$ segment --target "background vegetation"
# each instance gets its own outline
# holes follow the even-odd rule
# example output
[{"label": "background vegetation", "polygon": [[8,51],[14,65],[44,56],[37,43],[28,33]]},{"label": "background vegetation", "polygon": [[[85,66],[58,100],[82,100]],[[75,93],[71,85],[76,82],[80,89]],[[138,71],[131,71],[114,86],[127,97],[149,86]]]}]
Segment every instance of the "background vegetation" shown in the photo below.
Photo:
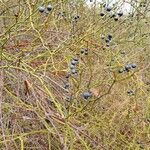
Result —
[{"label": "background vegetation", "polygon": [[[134,9],[130,14],[123,15],[119,15],[120,5],[114,5],[109,12],[109,6],[102,4],[97,6],[93,4],[91,8],[87,7],[84,1],[56,0],[1,0],[0,3],[0,106],[0,149],[3,150],[91,150],[124,150],[128,149],[133,150],[144,149],[148,150],[150,146],[150,37],[149,1],[143,1],[137,5],[134,1],[130,2]],[[47,10],[47,5],[52,6],[52,10]],[[76,61],[76,66],[71,64]]]}]

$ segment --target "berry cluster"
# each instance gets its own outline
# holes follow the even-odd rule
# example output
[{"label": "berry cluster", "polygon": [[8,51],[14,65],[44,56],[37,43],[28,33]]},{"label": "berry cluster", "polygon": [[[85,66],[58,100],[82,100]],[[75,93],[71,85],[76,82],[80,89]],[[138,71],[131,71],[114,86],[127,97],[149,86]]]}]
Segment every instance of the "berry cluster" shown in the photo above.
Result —
[{"label": "berry cluster", "polygon": [[80,51],[81,54],[88,55],[88,49],[86,48],[81,48]]},{"label": "berry cluster", "polygon": [[114,21],[118,21],[120,17],[124,16],[123,15],[123,12],[121,11],[114,13],[112,10],[114,9],[112,7],[108,6],[105,4],[103,4],[103,6],[104,10],[100,12],[99,16],[100,15],[102,17],[103,17],[108,14],[109,14],[109,17],[114,19]]},{"label": "berry cluster", "polygon": [[132,69],[136,68],[137,67],[136,63],[131,63],[124,66],[124,67],[118,70],[119,73],[128,72]]},{"label": "berry cluster", "polygon": [[51,4],[47,5],[46,9],[45,6],[39,6],[38,9],[40,13],[43,13],[48,11],[49,13],[53,8]]},{"label": "berry cluster", "polygon": [[104,40],[105,40],[106,46],[107,47],[109,47],[113,37],[111,36],[113,35],[109,34],[105,37],[104,35],[101,35],[101,39]]}]

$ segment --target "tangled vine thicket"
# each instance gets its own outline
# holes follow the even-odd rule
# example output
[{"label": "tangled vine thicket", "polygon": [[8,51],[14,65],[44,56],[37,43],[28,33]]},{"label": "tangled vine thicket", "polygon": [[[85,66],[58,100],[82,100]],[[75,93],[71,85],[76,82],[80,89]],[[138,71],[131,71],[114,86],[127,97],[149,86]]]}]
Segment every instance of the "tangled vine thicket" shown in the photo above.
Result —
[{"label": "tangled vine thicket", "polygon": [[150,45],[150,20],[149,16],[150,4],[149,0],[139,1],[126,1],[133,7],[129,14],[123,12],[121,9],[125,1],[109,6],[107,3],[98,3],[94,0],[89,0],[92,4],[89,8],[86,4],[84,0],[50,0],[1,0],[0,3],[0,150],[89,150],[112,150],[143,149],[148,150],[150,146]]}]

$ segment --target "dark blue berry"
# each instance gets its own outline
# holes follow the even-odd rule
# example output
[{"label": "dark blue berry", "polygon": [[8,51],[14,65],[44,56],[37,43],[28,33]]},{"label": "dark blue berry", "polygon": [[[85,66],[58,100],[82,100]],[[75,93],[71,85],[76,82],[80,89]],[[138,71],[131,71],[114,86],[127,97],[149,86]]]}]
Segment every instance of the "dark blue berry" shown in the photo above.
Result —
[{"label": "dark blue berry", "polygon": [[69,83],[65,83],[64,88],[67,89],[69,88]]},{"label": "dark blue berry", "polygon": [[45,7],[43,6],[39,6],[39,9],[38,7],[39,12],[43,13],[45,11]]},{"label": "dark blue berry", "polygon": [[106,15],[102,12],[100,14],[100,16],[104,17],[102,16]]},{"label": "dark blue berry", "polygon": [[106,40],[105,38],[105,42],[108,43],[111,41],[107,38]]},{"label": "dark blue berry", "polygon": [[136,68],[137,65],[134,63],[132,64],[131,65],[132,68]]},{"label": "dark blue berry", "polygon": [[87,100],[88,99],[92,96],[92,93],[88,91],[86,91],[82,93],[83,98]]},{"label": "dark blue berry", "polygon": [[107,9],[105,10],[109,12],[113,9],[112,8],[108,6],[104,8]]},{"label": "dark blue berry", "polygon": [[47,10],[50,11],[51,11],[53,7],[51,7],[53,6],[49,4],[47,7]]},{"label": "dark blue berry", "polygon": [[125,70],[128,71],[132,68],[132,65],[131,64],[128,64],[125,66]]},{"label": "dark blue berry", "polygon": [[112,39],[112,35],[108,34],[108,39],[111,40]]},{"label": "dark blue berry", "polygon": [[118,16],[120,17],[123,16],[123,12],[118,12]]},{"label": "dark blue berry", "polygon": [[79,61],[73,60],[71,62],[72,65],[76,65],[78,62]]},{"label": "dark blue berry", "polygon": [[70,65],[70,69],[75,69],[75,65],[71,64]]},{"label": "dark blue berry", "polygon": [[78,72],[74,69],[71,69],[71,74],[76,74]]},{"label": "dark blue berry", "polygon": [[113,19],[116,21],[118,21],[118,18],[116,17]]}]

